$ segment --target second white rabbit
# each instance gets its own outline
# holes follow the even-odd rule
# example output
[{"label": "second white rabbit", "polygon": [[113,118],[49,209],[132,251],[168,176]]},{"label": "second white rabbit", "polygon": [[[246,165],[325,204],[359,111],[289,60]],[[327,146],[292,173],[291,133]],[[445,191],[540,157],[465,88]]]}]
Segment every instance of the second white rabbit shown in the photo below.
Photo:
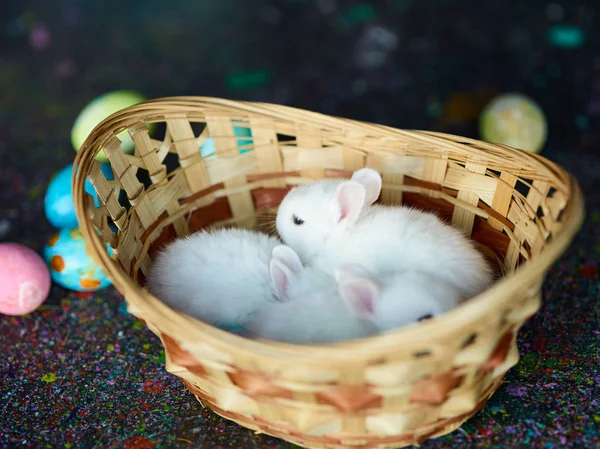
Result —
[{"label": "second white rabbit", "polygon": [[325,180],[295,187],[289,192],[280,205],[276,220],[277,229],[285,244],[294,249],[306,264],[333,274],[336,268],[347,263],[359,264],[378,275],[383,275],[410,270],[441,280],[456,288],[462,299],[467,299],[481,292],[490,285],[492,278],[490,268],[483,256],[459,230],[443,222],[433,214],[406,207],[369,206],[379,195],[381,187],[381,177],[375,170],[363,169],[356,172],[351,180]]}]

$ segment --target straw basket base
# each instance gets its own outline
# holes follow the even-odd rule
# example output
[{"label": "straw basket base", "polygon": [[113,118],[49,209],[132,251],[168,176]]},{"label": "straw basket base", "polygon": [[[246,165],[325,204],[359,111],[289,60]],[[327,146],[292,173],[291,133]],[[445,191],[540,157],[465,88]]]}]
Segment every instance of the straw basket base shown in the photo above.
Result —
[{"label": "straw basket base", "polygon": [[455,417],[439,420],[425,433],[417,434],[413,433],[396,435],[391,437],[350,437],[330,435],[326,436],[311,436],[297,432],[274,428],[271,423],[257,417],[250,418],[234,412],[228,412],[218,407],[209,396],[205,394],[185,380],[181,379],[183,383],[199,402],[209,408],[218,415],[254,431],[285,440],[309,449],[344,449],[349,447],[357,449],[385,448],[396,449],[421,443],[429,439],[441,437],[454,431],[483,408],[486,403],[497,390],[501,384],[504,376],[498,379],[481,395],[482,399],[477,404],[473,410]]}]

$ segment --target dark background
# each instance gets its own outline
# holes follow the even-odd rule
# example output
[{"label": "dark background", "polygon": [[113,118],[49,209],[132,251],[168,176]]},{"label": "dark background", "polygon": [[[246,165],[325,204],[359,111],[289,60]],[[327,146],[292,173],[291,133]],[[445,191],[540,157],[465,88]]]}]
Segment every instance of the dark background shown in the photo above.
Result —
[{"label": "dark background", "polygon": [[[600,5],[594,1],[539,1],[396,0],[372,2],[279,0],[115,1],[3,1],[0,17],[0,241],[16,241],[40,251],[54,231],[43,215],[43,196],[50,176],[75,158],[69,135],[77,113],[97,95],[116,89],[134,89],[150,98],[178,95],[199,95],[279,103],[335,115],[409,128],[440,130],[478,138],[477,119],[481,107],[496,93],[522,92],[540,104],[548,119],[549,139],[542,154],[564,166],[577,177],[586,193],[587,219],[579,235],[563,259],[552,268],[544,287],[544,307],[520,332],[521,363],[510,371],[503,385],[484,410],[451,435],[423,444],[425,448],[458,447],[594,447],[598,445],[600,376],[598,372],[600,221],[600,174],[598,116],[600,112]],[[86,298],[54,286],[46,306],[24,318],[0,316],[0,447],[133,448],[286,448],[294,446],[250,432],[219,418],[203,408],[175,377],[164,371],[164,356],[159,340],[124,310],[121,296],[111,288]],[[568,48],[549,39],[553,26],[575,26],[586,38]]]}]

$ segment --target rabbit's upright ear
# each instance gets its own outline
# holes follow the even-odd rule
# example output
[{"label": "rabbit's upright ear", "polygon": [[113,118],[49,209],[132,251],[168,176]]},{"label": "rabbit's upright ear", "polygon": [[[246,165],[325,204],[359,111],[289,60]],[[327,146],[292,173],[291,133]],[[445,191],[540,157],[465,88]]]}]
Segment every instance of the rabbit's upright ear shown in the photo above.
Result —
[{"label": "rabbit's upright ear", "polygon": [[365,199],[366,191],[363,185],[355,181],[344,181],[338,186],[331,204],[330,211],[331,217],[334,223],[340,223],[344,222],[351,225],[355,223],[365,203]]},{"label": "rabbit's upright ear", "polygon": [[381,288],[376,281],[368,272],[358,265],[342,265],[336,272],[336,278],[340,295],[351,311],[359,317],[365,319],[372,319],[375,314],[376,303],[381,295]]},{"label": "rabbit's upright ear", "polygon": [[276,297],[281,301],[285,301],[289,298],[287,296],[288,286],[291,279],[295,275],[286,264],[277,259],[272,259],[269,266],[272,284]]},{"label": "rabbit's upright ear", "polygon": [[303,266],[299,256],[293,249],[286,245],[277,245],[272,251],[272,258],[278,261],[287,267],[292,273],[297,274],[302,270]]},{"label": "rabbit's upright ear", "polygon": [[364,168],[354,172],[351,179],[352,181],[356,181],[364,186],[366,193],[364,207],[373,204],[379,197],[382,187],[382,177],[376,170],[369,168]]}]

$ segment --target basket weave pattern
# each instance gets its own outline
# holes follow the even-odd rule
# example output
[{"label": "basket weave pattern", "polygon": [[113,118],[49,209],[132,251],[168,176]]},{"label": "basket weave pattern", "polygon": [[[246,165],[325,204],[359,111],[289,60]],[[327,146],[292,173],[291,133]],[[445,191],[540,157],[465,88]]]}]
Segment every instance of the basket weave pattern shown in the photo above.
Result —
[{"label": "basket weave pattern", "polygon": [[[438,133],[400,130],[273,105],[194,97],[159,99],[133,106],[108,118],[94,130],[77,156],[73,186],[80,227],[92,254],[125,297],[130,311],[159,336],[166,350],[166,370],[180,377],[196,397],[217,413],[244,426],[313,448],[396,448],[450,432],[479,410],[500,384],[506,371],[519,360],[516,338],[519,328],[540,306],[542,281],[549,267],[565,249],[583,221],[582,197],[576,182],[563,169],[541,157],[505,147]],[[406,204],[434,211],[474,239],[505,276],[487,291],[439,318],[368,339],[314,347],[249,340],[220,330],[171,310],[141,287],[155,251],[171,239],[211,225],[259,226],[275,209],[290,186],[327,177],[349,177],[354,170],[369,166],[383,174],[382,204]],[[106,180],[93,156],[103,147],[115,174],[115,181]],[[127,128],[136,145],[135,155],[124,155],[117,134]],[[165,139],[150,138],[146,123],[166,123]],[[203,158],[198,147],[211,137],[218,157]],[[98,209],[83,188],[86,176],[92,182],[100,201]],[[236,138],[235,127],[250,128],[253,137]],[[106,242],[115,250],[114,260],[105,251]],[[173,169],[167,167],[168,158],[177,166]],[[139,181],[146,171],[148,182]]]}]

